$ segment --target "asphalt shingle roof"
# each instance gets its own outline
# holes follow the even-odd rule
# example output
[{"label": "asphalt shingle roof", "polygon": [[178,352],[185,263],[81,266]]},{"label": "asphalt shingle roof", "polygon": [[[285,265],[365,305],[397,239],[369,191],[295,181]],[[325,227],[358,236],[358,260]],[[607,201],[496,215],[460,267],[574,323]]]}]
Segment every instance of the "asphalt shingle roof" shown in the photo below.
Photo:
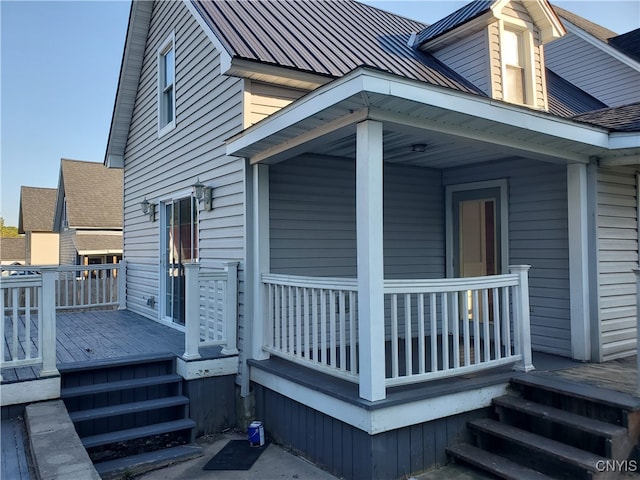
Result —
[{"label": "asphalt shingle roof", "polygon": [[57,189],[21,186],[20,199],[19,224],[18,226],[20,233],[31,232],[52,232],[53,230],[57,193]]},{"label": "asphalt shingle roof", "polygon": [[74,240],[77,251],[81,254],[88,252],[94,252],[98,251],[105,252],[122,252],[123,246],[123,240],[122,236],[118,235],[88,234],[76,234]]},{"label": "asphalt shingle roof", "polygon": [[0,238],[0,260],[7,262],[25,262],[26,250],[25,237],[17,237],[15,238]]},{"label": "asphalt shingle roof", "polygon": [[61,159],[61,185],[66,201],[69,226],[73,228],[110,228],[115,229],[122,228],[123,222],[123,173],[122,169],[108,169],[101,163]]},{"label": "asphalt shingle roof", "polygon": [[625,132],[640,132],[640,102],[632,104],[616,107],[602,109],[582,114],[572,117],[573,119],[606,128],[612,131]]}]

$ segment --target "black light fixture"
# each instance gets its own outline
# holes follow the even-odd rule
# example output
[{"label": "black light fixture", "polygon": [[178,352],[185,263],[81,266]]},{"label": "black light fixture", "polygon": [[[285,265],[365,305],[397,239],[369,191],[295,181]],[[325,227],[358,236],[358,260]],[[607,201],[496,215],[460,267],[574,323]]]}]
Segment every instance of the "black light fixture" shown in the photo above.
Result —
[{"label": "black light fixture", "polygon": [[212,202],[213,198],[212,194],[213,188],[205,185],[201,183],[199,177],[198,177],[195,184],[192,185],[193,193],[194,197],[200,202],[201,200],[204,204],[203,207],[205,211],[212,211]]},{"label": "black light fixture", "polygon": [[427,144],[413,144],[412,147],[412,152],[418,152],[422,153],[426,151],[428,146]]},{"label": "black light fixture", "polygon": [[149,216],[149,220],[153,222],[154,220],[155,222],[156,212],[156,205],[149,202],[145,197],[143,201],[140,204],[141,209],[143,213],[144,214]]}]

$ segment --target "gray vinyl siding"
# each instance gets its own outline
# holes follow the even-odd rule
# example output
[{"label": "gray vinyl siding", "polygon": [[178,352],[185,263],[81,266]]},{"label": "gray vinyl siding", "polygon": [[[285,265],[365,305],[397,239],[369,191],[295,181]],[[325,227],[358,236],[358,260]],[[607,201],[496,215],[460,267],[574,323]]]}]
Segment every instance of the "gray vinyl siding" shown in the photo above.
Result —
[{"label": "gray vinyl siding", "polygon": [[598,170],[597,196],[598,200],[597,230],[598,238],[598,265],[599,311],[602,359],[604,361],[634,354],[636,347],[636,280],[633,271],[638,265],[638,226],[636,172],[634,168],[628,167],[605,168],[601,167]]},{"label": "gray vinyl siding", "polygon": [[[357,277],[356,253],[355,163],[351,160],[304,157],[270,166],[270,207],[271,271],[275,273],[311,276]],[[384,164],[384,238],[385,278],[444,278],[444,247],[443,194],[439,170]]]},{"label": "gray vinyl siding", "polygon": [[[125,155],[124,196],[124,256],[128,263],[127,276],[127,308],[151,319],[159,319],[163,299],[159,298],[161,285],[160,249],[162,205],[158,206],[157,220],[153,223],[141,212],[139,204],[145,197],[153,203],[188,196],[197,178],[214,188],[214,208],[212,212],[199,211],[199,251],[201,264],[206,268],[228,260],[244,260],[244,160],[225,156],[224,140],[241,131],[243,121],[242,80],[220,76],[219,56],[209,39],[182,2],[155,2]],[[176,128],[158,139],[157,107],[157,50],[173,31],[175,38],[176,80]],[[240,287],[244,286],[244,264],[240,263]],[[157,301],[152,308],[146,304],[151,296]]]},{"label": "gray vinyl siding", "polygon": [[[569,32],[563,37],[545,46],[546,65],[554,72],[609,106],[617,106],[637,102],[640,90],[640,72],[622,63],[613,57]],[[584,62],[583,58],[589,58],[590,62]]]},{"label": "gray vinyl siding", "polygon": [[75,265],[77,260],[77,254],[76,247],[74,242],[75,230],[67,229],[60,232],[59,248],[60,250],[59,257],[59,261],[60,265]]},{"label": "gray vinyl siding", "polygon": [[567,185],[566,167],[557,165],[518,159],[503,161],[445,170],[444,175],[445,184],[459,184],[505,178],[508,180],[509,200],[509,264],[531,264],[529,274],[531,314],[532,346],[534,350],[571,357],[568,240]]},{"label": "gray vinyl siding", "polygon": [[491,84],[489,75],[490,67],[487,60],[488,56],[488,33],[485,29],[448,46],[440,50],[433,52],[434,56],[475,85],[488,95],[491,95]]}]

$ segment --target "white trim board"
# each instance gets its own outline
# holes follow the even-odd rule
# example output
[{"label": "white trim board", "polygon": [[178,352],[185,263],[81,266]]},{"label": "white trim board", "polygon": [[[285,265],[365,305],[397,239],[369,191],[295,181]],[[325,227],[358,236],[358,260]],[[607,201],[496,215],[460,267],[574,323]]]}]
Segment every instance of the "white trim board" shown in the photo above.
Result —
[{"label": "white trim board", "polygon": [[186,361],[178,356],[176,360],[176,372],[186,380],[190,380],[213,377],[231,375],[236,375],[238,372],[238,356],[230,356],[221,358],[213,359],[190,361]]},{"label": "white trim board", "polygon": [[499,384],[400,404],[369,410],[301,385],[263,370],[253,367],[251,371],[251,380],[275,392],[311,408],[373,435],[454,415],[490,406],[492,399],[506,393],[509,379]]},{"label": "white trim board", "polygon": [[30,381],[26,381],[7,384],[3,384],[1,388],[2,390],[0,397],[2,407],[7,406],[56,399],[60,398],[61,380],[59,376],[56,377],[42,378]]}]

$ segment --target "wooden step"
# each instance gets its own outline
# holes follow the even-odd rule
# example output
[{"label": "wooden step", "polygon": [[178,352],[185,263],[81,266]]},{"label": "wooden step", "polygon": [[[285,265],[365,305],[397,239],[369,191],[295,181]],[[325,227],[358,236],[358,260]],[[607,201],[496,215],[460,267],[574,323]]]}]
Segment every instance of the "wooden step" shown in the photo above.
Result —
[{"label": "wooden step", "polygon": [[123,404],[98,408],[70,412],[69,415],[74,423],[121,415],[172,407],[189,404],[189,399],[184,395],[175,396]]},{"label": "wooden step", "polygon": [[598,403],[629,412],[640,410],[640,398],[621,392],[600,388],[585,384],[574,383],[540,375],[522,374],[512,378],[511,382],[516,385],[520,385],[539,389],[596,403]]},{"label": "wooden step", "polygon": [[490,419],[479,419],[468,422],[468,425],[473,429],[483,433],[501,438],[507,441],[525,448],[529,451],[553,458],[565,464],[571,465],[583,471],[594,474],[599,472],[598,465],[602,465],[607,459],[597,455],[533,433]]},{"label": "wooden step", "polygon": [[446,449],[449,454],[498,477],[505,480],[551,480],[551,478],[537,471],[528,468],[513,462],[505,458],[466,443],[462,443],[451,446]]},{"label": "wooden step", "polygon": [[173,363],[176,357],[175,353],[162,353],[144,354],[126,357],[114,358],[67,363],[62,364],[57,367],[61,374],[69,374],[73,373],[123,367],[130,367],[143,364]]},{"label": "wooden step", "polygon": [[138,388],[165,384],[178,383],[182,381],[182,376],[175,374],[168,374],[157,376],[140,378],[95,384],[76,387],[69,387],[61,389],[61,398],[66,399],[85,395],[89,395],[109,392],[123,390],[128,390]]},{"label": "wooden step", "polygon": [[139,475],[145,472],[163,467],[167,465],[199,457],[204,453],[201,447],[193,445],[183,445],[141,454],[98,463],[94,465],[103,480],[128,478]]},{"label": "wooden step", "polygon": [[623,427],[583,416],[531,401],[511,395],[506,395],[492,399],[493,403],[497,406],[514,410],[551,422],[560,424],[583,432],[602,437],[612,439],[618,437],[627,435],[627,429]]},{"label": "wooden step", "polygon": [[89,448],[140,438],[184,430],[189,430],[195,427],[195,421],[188,419],[184,419],[173,421],[149,425],[147,426],[101,434],[85,437],[81,439],[85,448]]}]

